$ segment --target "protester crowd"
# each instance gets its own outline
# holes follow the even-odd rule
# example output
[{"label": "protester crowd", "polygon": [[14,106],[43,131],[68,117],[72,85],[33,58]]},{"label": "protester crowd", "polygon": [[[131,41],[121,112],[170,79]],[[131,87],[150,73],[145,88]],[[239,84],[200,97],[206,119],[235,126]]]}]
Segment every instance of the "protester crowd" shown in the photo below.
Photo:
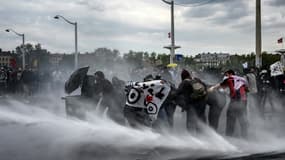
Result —
[{"label": "protester crowd", "polygon": [[[264,119],[278,111],[274,110],[277,104],[276,100],[280,101],[279,105],[285,107],[285,75],[272,76],[269,70],[259,70],[253,67],[248,69],[244,69],[244,73],[237,75],[235,71],[230,69],[214,76],[221,80],[215,84],[201,71],[195,72],[188,69],[179,69],[175,67],[160,66],[152,69],[140,69],[132,70],[129,77],[112,76],[111,74],[98,71],[90,75],[86,73],[80,81],[81,97],[91,102],[94,109],[100,105],[105,111],[107,108],[107,115],[115,121],[121,124],[137,128],[144,127],[150,127],[156,130],[171,129],[175,126],[174,113],[181,113],[186,115],[186,129],[192,133],[198,133],[202,131],[205,124],[217,130],[220,123],[220,116],[226,105],[228,100],[230,101],[226,113],[226,135],[230,136],[234,136],[236,120],[239,122],[241,130],[241,136],[247,137],[249,128],[248,107],[253,107],[258,111],[258,115]],[[0,92],[1,96],[10,95],[15,95],[27,97],[36,95],[41,92],[56,90],[63,87],[65,82],[70,74],[64,71],[56,70],[44,72],[40,72],[28,68],[24,70],[20,68],[16,70],[6,67],[1,67],[0,72]],[[224,91],[227,87],[228,92]]]},{"label": "protester crowd", "polygon": [[33,96],[39,93],[46,92],[50,92],[48,91],[54,90],[58,91],[64,84],[65,80],[68,76],[68,73],[63,71],[57,70],[41,71],[40,73],[38,70],[27,67],[26,69],[18,68],[17,69],[3,66],[5,67],[0,67],[0,96],[19,96],[26,97]]},{"label": "protester crowd", "polygon": [[[277,103],[273,101],[273,97],[281,101],[279,105],[284,106],[284,95],[285,80],[284,75],[274,76],[270,76],[270,71],[264,70],[258,71],[256,68],[244,69],[244,74],[236,75],[234,71],[230,69],[218,75],[220,82],[216,84],[208,84],[208,80],[203,78],[203,72],[192,72],[186,69],[179,70],[165,67],[162,67],[151,70],[144,70],[131,72],[136,78],[124,81],[125,77],[113,76],[108,79],[102,71],[97,71],[92,75],[86,75],[81,86],[81,96],[93,101],[95,108],[101,99],[101,106],[108,108],[107,114],[113,120],[121,124],[126,124],[135,128],[146,127],[151,127],[157,130],[161,130],[165,128],[170,129],[174,127],[174,114],[181,111],[186,114],[186,128],[189,132],[194,133],[202,132],[203,124],[207,124],[217,131],[219,124],[219,119],[228,99],[230,100],[228,108],[226,112],[226,135],[233,136],[235,131],[235,125],[238,120],[240,125],[242,137],[248,137],[248,127],[249,129],[248,107],[252,107],[256,108],[260,117],[265,119],[268,112],[274,112],[274,109],[267,111],[266,106],[267,102],[273,109]],[[206,112],[207,105],[210,112]],[[223,90],[228,88],[229,93]]]}]

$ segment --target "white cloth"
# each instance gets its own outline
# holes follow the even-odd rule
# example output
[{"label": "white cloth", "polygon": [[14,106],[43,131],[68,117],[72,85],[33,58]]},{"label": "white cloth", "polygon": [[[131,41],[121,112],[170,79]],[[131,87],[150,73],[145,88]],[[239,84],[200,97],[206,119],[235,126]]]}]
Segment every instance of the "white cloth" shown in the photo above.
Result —
[{"label": "white cloth", "polygon": [[[245,85],[248,86],[248,83],[246,79],[242,77],[234,75],[230,76],[234,79],[234,88],[235,90],[239,90],[241,86]],[[225,76],[223,79],[224,81],[230,77]]]},{"label": "white cloth", "polygon": [[160,80],[153,80],[155,81],[141,82],[133,82],[131,86],[133,86],[132,87],[127,94],[128,95],[126,103],[127,106],[133,107],[142,108],[146,109],[148,114],[151,118],[152,122],[156,120],[160,107],[167,97],[170,91],[170,86],[167,82]]},{"label": "white cloth", "polygon": [[284,71],[283,70],[283,66],[281,62],[279,61],[277,61],[277,62],[271,65],[270,64],[270,68],[271,72],[270,71],[271,77],[275,76],[282,75]]}]

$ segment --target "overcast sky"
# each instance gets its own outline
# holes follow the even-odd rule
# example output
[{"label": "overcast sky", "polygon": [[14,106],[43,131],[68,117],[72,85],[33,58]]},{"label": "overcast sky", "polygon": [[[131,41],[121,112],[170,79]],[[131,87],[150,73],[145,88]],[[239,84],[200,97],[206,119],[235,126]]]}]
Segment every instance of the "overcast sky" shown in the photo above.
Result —
[{"label": "overcast sky", "polygon": [[[106,47],[112,49],[118,49],[122,54],[130,50],[166,53],[170,52],[162,47],[171,43],[167,33],[170,31],[170,6],[159,0],[6,0],[8,1],[1,0],[0,7],[0,15],[1,19],[0,24],[0,47],[4,50],[12,50],[21,43],[21,38],[11,33],[4,32],[6,28],[11,28],[21,33],[25,33],[27,43],[41,43],[42,47],[52,52],[69,53],[74,52],[74,26],[67,23],[62,20],[57,20],[52,17],[59,14],[70,20],[78,22],[78,49],[81,53],[90,52],[99,47]],[[176,44],[181,46],[181,49],[176,50],[176,53],[189,54],[193,55],[203,52],[249,53],[255,51],[255,0],[176,0],[175,3],[179,4],[186,3],[191,5],[187,7],[179,5],[175,6],[175,31]],[[283,46],[277,44],[277,39],[284,36],[285,26],[285,0],[262,0],[262,24],[263,50],[268,51],[273,51]],[[199,2],[210,2],[199,7]]]}]

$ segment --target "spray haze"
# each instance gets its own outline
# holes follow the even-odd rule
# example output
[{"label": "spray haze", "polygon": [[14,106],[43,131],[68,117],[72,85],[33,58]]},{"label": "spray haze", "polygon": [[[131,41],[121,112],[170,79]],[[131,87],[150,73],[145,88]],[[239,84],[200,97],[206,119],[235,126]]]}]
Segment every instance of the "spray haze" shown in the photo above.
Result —
[{"label": "spray haze", "polygon": [[[171,131],[164,129],[160,132],[148,128],[136,129],[123,125],[117,123],[110,119],[106,113],[108,109],[101,109],[100,100],[96,109],[92,104],[81,102],[80,106],[88,111],[85,114],[85,120],[80,120],[74,117],[70,117],[66,115],[65,104],[61,97],[68,96],[63,93],[64,82],[60,82],[54,87],[48,90],[43,87],[40,92],[28,98],[0,97],[0,153],[1,159],[10,160],[31,160],[35,159],[50,160],[66,160],[117,159],[184,159],[196,159],[204,157],[217,157],[246,155],[274,151],[284,151],[285,147],[284,143],[285,139],[283,134],[282,121],[273,117],[274,121],[264,120],[257,116],[250,116],[250,136],[245,140],[237,138],[231,138],[222,136],[224,133],[225,116],[229,99],[224,96],[219,97],[227,101],[222,107],[222,112],[218,132],[215,131],[206,125],[202,125],[203,133],[199,134],[191,134],[185,130],[185,112],[180,112],[180,108],[177,109],[175,115],[175,130]],[[133,53],[130,53],[127,62],[119,58],[110,60],[108,55],[101,54],[107,51],[111,56],[114,52],[103,49],[103,51],[90,56],[95,56],[95,61],[87,62],[83,65],[90,65],[89,74],[93,74],[99,70],[103,71],[106,75],[107,79],[117,76],[125,81],[132,80],[142,81],[143,77],[148,74],[156,72],[154,67],[141,67],[142,64],[134,63],[133,59],[140,59],[140,57],[135,57]],[[207,83],[215,83],[220,79],[220,75],[216,76],[204,73],[203,76]],[[257,109],[254,103],[249,109],[251,115],[256,115]],[[282,105],[276,105],[276,109],[281,110]],[[136,72],[132,72],[133,67],[137,69]],[[72,94],[80,94],[78,90]],[[279,99],[274,100],[275,105],[276,104]],[[66,70],[71,70],[67,65]],[[63,76],[65,81],[68,76]],[[201,76],[197,73],[197,77]]]},{"label": "spray haze", "polygon": [[[282,136],[276,137],[276,133],[264,130],[264,126],[253,128],[256,130],[255,137],[248,140],[232,139],[226,139],[208,127],[204,125],[204,133],[200,135],[191,135],[178,126],[175,132],[157,133],[147,128],[139,130],[120,125],[111,120],[105,115],[94,112],[89,112],[86,117],[86,121],[79,120],[74,118],[66,117],[65,113],[64,104],[60,98],[51,94],[45,94],[45,100],[40,101],[40,103],[25,103],[12,99],[1,99],[0,110],[0,128],[1,146],[0,150],[1,158],[8,160],[55,159],[118,159],[172,159],[184,157],[188,157],[195,158],[214,155],[240,155],[279,150],[283,150],[285,146],[284,141]],[[176,116],[178,122],[181,116]],[[182,115],[179,111],[177,114]],[[255,121],[250,122],[255,123]]]},{"label": "spray haze", "polygon": [[[37,105],[26,104],[11,100],[8,105],[15,105],[18,107],[8,107],[1,105],[0,119],[1,129],[1,157],[5,159],[78,159],[82,156],[88,159],[97,158],[114,158],[120,155],[124,159],[133,154],[134,157],[147,156],[154,150],[164,149],[172,152],[182,150],[208,150],[214,152],[233,152],[238,149],[213,132],[210,137],[202,138],[193,137],[186,134],[175,135],[169,134],[165,135],[153,132],[149,129],[139,130],[133,129],[117,124],[106,117],[98,116],[95,114],[88,114],[88,121],[83,121],[67,118],[63,115],[54,114],[49,108],[41,108]],[[175,155],[166,155],[171,157]],[[213,145],[216,146],[211,149]]]}]

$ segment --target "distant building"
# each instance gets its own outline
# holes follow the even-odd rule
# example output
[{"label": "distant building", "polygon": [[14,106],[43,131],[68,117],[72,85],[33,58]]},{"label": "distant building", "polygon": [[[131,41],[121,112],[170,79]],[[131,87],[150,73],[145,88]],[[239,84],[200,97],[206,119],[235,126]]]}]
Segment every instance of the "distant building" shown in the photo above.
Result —
[{"label": "distant building", "polygon": [[26,52],[25,56],[26,60],[26,68],[30,68],[38,70],[43,70],[50,69],[51,67],[49,61],[50,53],[45,49],[38,48],[38,49],[33,50],[29,52]]},{"label": "distant building", "polygon": [[16,67],[16,54],[12,53],[9,51],[2,51],[2,49],[0,49],[0,66],[15,67]]},{"label": "distant building", "polygon": [[226,63],[227,62],[230,60],[230,54],[228,53],[213,53],[207,52],[209,53],[201,53],[196,56],[195,55],[194,61],[201,65],[201,66],[206,67],[212,67],[214,68]]},{"label": "distant building", "polygon": [[58,67],[63,58],[64,54],[50,54],[49,57],[49,63],[54,67]]}]

